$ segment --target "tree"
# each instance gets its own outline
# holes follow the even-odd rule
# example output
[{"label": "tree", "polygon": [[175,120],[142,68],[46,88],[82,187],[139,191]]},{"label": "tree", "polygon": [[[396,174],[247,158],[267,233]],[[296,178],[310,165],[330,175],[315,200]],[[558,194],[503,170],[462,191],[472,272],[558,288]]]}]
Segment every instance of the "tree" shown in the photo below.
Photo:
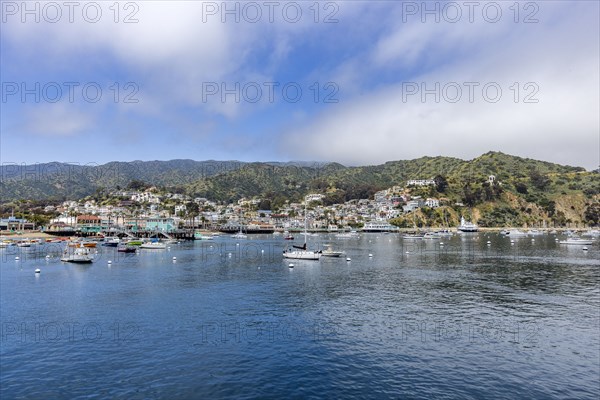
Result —
[{"label": "tree", "polygon": [[271,201],[268,199],[262,199],[258,206],[258,209],[263,210],[271,210]]},{"label": "tree", "polygon": [[600,202],[595,202],[590,204],[586,207],[584,214],[585,221],[586,220],[590,225],[597,226],[600,222]]},{"label": "tree", "polygon": [[521,182],[517,182],[515,185],[515,190],[516,188],[517,193],[524,194],[528,194],[528,190],[527,185]]},{"label": "tree", "polygon": [[542,174],[537,170],[532,170],[530,173],[530,178],[532,185],[536,188],[541,191],[545,190],[549,185],[551,181],[546,175]]},{"label": "tree", "polygon": [[446,189],[447,189],[448,185],[447,179],[443,176],[442,175],[438,175],[433,178],[435,183],[437,192],[441,193],[445,193]]}]

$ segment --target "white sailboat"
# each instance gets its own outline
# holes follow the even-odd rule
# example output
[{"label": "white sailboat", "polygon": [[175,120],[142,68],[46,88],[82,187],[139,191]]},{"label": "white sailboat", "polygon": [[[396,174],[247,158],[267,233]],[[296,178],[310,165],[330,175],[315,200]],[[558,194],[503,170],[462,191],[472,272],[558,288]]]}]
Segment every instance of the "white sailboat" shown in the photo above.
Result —
[{"label": "white sailboat", "polygon": [[322,255],[320,251],[311,251],[307,250],[307,201],[305,198],[305,211],[304,236],[304,242],[303,246],[292,246],[292,249],[289,248],[283,251],[283,257],[287,259],[315,260],[320,260],[321,256]]},{"label": "white sailboat", "polygon": [[464,232],[477,232],[478,230],[478,226],[470,221],[466,221],[463,216],[462,218],[461,216],[461,222],[458,228],[459,231]]}]

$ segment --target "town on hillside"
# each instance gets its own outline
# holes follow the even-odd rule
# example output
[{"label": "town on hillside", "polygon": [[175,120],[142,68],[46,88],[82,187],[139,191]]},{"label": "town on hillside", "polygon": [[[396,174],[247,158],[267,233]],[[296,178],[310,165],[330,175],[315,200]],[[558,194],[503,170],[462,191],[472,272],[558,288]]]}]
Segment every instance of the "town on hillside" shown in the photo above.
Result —
[{"label": "town on hillside", "polygon": [[[444,196],[445,182],[438,178],[411,179],[401,186],[395,186],[376,192],[371,198],[355,199],[337,204],[324,204],[325,193],[309,193],[299,202],[286,201],[282,206],[273,207],[269,199],[256,197],[240,199],[227,204],[200,197],[193,198],[184,194],[171,192],[154,186],[141,189],[114,190],[96,198],[89,196],[78,201],[65,201],[55,204],[35,204],[36,208],[18,212],[15,217],[13,208],[9,217],[0,219],[0,230],[7,232],[19,232],[37,230],[56,235],[75,235],[90,236],[110,232],[125,232],[148,235],[160,232],[177,235],[182,238],[192,238],[195,230],[258,233],[271,233],[275,231],[298,231],[302,230],[335,232],[359,229],[365,231],[386,231],[434,228],[451,229],[459,226],[461,219],[473,220],[484,227],[528,226],[538,228],[583,228],[597,224],[598,210],[586,210],[587,224],[582,224],[566,219],[558,220],[547,213],[538,213],[537,217],[529,220],[514,220],[509,224],[504,216],[500,223],[490,223],[489,218],[460,201],[453,200]],[[502,184],[491,174],[485,184],[501,192]]]}]

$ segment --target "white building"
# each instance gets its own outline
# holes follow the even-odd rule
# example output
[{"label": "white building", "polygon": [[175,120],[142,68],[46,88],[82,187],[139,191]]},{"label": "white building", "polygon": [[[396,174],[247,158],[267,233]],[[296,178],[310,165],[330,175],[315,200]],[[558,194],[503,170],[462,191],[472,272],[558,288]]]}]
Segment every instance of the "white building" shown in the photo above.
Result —
[{"label": "white building", "polygon": [[322,194],[307,194],[305,198],[307,202],[317,201],[321,201],[325,196]]},{"label": "white building", "polygon": [[427,198],[425,202],[425,206],[432,208],[436,208],[440,206],[439,200],[437,199],[431,198]]},{"label": "white building", "polygon": [[407,182],[407,186],[424,186],[435,185],[435,181],[432,179],[419,179],[415,180],[408,180]]}]

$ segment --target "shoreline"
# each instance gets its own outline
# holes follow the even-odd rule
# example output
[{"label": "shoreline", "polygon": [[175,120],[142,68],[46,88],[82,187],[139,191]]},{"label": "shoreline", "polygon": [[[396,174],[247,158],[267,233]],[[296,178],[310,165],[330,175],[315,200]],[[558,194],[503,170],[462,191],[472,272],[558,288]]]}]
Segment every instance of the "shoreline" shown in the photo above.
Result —
[{"label": "shoreline", "polygon": [[[484,232],[499,232],[505,230],[513,230],[517,229],[526,231],[531,230],[535,230],[546,233],[553,231],[562,232],[570,231],[575,232],[585,232],[592,229],[599,229],[597,228],[539,228],[495,227],[479,227],[478,231],[471,233]],[[39,231],[27,231],[19,233],[11,232],[0,232],[0,237],[6,239],[22,238],[25,239],[45,239],[52,238],[56,240],[57,236]],[[398,228],[398,230],[392,231],[386,231],[389,233],[402,233],[418,231],[434,231],[443,229],[447,229],[455,233],[459,231],[455,228],[433,227],[426,227],[416,228]],[[326,233],[333,234],[346,232],[342,230],[338,231],[312,230],[309,229],[308,232],[313,233]],[[384,231],[380,232],[364,232],[358,229],[356,233],[384,233]],[[202,231],[202,234],[208,234],[212,231]]]}]

